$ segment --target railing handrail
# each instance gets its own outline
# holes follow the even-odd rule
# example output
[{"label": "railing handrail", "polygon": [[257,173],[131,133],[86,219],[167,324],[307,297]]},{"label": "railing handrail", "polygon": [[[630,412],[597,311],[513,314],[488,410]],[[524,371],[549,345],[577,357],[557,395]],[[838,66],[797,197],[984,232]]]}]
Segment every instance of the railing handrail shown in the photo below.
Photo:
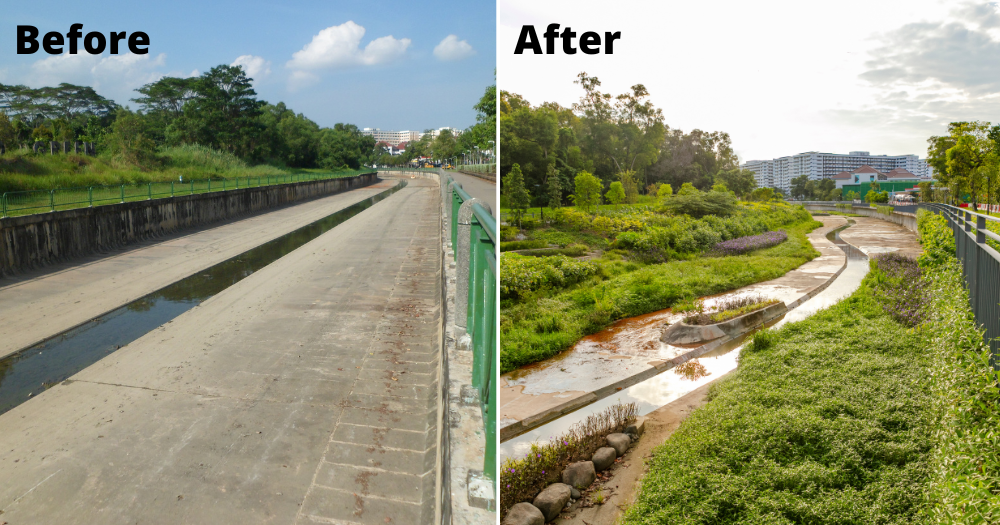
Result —
[{"label": "railing handrail", "polygon": [[473,213],[489,237],[495,247],[497,244],[497,229],[496,222],[491,213],[489,213],[481,204],[477,203],[472,206]]},{"label": "railing handrail", "polygon": [[[190,179],[186,181],[163,181],[114,185],[100,185],[38,190],[21,190],[0,193],[0,217],[10,217],[10,211],[37,210],[39,211],[16,215],[25,216],[56,211],[57,206],[61,210],[75,209],[143,200],[152,200],[154,196],[158,198],[170,198],[201,193],[212,193],[256,187],[276,186],[301,182],[347,178],[377,172],[376,168],[363,168],[365,169],[315,173],[308,172],[279,175],[248,175],[230,178],[209,179]],[[48,196],[48,203],[15,208],[10,205],[12,200],[24,199],[26,195]],[[113,198],[94,198],[95,190],[99,191],[116,192],[119,197]],[[57,202],[57,195],[81,195],[78,200]],[[212,188],[212,181],[221,183],[221,187]],[[136,194],[134,190],[142,188],[143,194]],[[207,189],[195,187],[208,183]],[[235,187],[227,187],[227,183],[235,184]],[[241,181],[246,181],[244,187],[240,186]],[[21,200],[22,205],[29,201]],[[152,190],[155,184],[157,191]]]}]

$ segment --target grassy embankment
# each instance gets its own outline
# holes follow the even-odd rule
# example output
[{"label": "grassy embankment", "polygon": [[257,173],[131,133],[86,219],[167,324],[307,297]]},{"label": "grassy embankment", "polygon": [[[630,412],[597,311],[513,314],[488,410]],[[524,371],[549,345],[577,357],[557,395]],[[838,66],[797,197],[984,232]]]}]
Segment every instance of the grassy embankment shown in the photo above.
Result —
[{"label": "grassy embankment", "polygon": [[925,251],[918,264],[895,255],[872,260],[872,270],[854,295],[806,320],[759,333],[742,353],[738,369],[713,385],[708,404],[691,415],[665,443],[654,450],[640,494],[624,516],[624,524],[699,524],[754,523],[785,524],[996,523],[1000,517],[1000,465],[996,453],[1000,446],[996,430],[1000,415],[997,375],[989,366],[988,353],[974,324],[949,230],[940,218],[921,212],[918,222]]},{"label": "grassy embankment", "polygon": [[[592,218],[570,207],[547,213],[554,221],[548,226],[521,231],[529,240],[566,248],[583,246],[588,250],[602,250],[600,258],[582,261],[563,256],[545,257],[524,257],[507,252],[501,256],[501,373],[553,356],[566,349],[582,337],[597,332],[616,320],[668,308],[680,301],[721,292],[776,278],[818,256],[806,237],[808,232],[821,225],[801,208],[778,202],[770,205],[742,203],[732,216],[722,218],[711,216],[700,219],[656,213],[647,206],[606,211]],[[780,245],[737,256],[701,257],[718,242],[781,228],[788,233],[788,239]],[[513,232],[507,228],[505,237],[512,240]],[[538,244],[525,243],[525,248],[535,248]]]},{"label": "grassy embankment", "polygon": [[[318,169],[296,169],[265,165],[252,166],[235,156],[200,146],[180,146],[161,150],[156,165],[143,168],[118,164],[107,156],[89,156],[70,154],[35,154],[28,150],[11,150],[0,159],[0,193],[61,189],[54,196],[56,209],[68,209],[88,205],[92,196],[86,188],[93,187],[94,204],[120,202],[120,185],[126,185],[125,200],[140,200],[154,196],[169,196],[172,190],[178,193],[201,193],[209,191],[209,180],[213,181],[211,191],[222,190],[222,181],[227,181],[226,187],[231,190],[238,180],[241,187],[275,184],[308,178],[328,178],[353,175],[357,172],[334,172]],[[49,197],[47,193],[25,194],[10,193],[8,197],[8,215],[17,215],[49,210]]]}]

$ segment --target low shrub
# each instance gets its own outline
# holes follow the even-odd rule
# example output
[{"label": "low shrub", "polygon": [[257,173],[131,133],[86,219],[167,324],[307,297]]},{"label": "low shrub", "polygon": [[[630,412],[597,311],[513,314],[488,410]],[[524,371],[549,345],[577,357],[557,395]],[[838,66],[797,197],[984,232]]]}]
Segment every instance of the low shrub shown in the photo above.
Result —
[{"label": "low shrub", "polygon": [[546,242],[539,240],[524,240],[520,241],[500,242],[500,248],[501,252],[535,249],[545,248],[547,246]]},{"label": "low shrub", "polygon": [[516,226],[512,225],[507,225],[505,226],[500,226],[500,238],[501,242],[513,242],[517,240],[517,235],[521,232]]},{"label": "low shrub", "polygon": [[724,300],[717,303],[712,312],[699,312],[684,319],[684,323],[691,325],[707,325],[720,323],[748,313],[762,309],[779,302],[777,299],[770,299],[760,296],[744,296]]},{"label": "low shrub", "polygon": [[876,206],[876,208],[877,212],[884,215],[891,216],[894,212],[894,207],[892,206],[884,206],[878,205],[880,206]]},{"label": "low shrub", "polygon": [[918,236],[924,252],[917,259],[919,267],[924,268],[937,267],[954,258],[955,254],[955,247],[954,234],[946,219],[942,216],[920,208],[917,213]]},{"label": "low shrub", "polygon": [[633,403],[623,404],[619,403],[611,406],[603,411],[589,416],[583,421],[574,425],[563,435],[553,438],[548,443],[531,444],[531,451],[522,458],[507,458],[502,462],[500,472],[500,520],[504,518],[507,512],[513,505],[525,501],[531,502],[537,494],[549,484],[560,479],[561,471],[572,462],[589,460],[596,450],[606,445],[607,434],[622,432],[637,419],[638,407]]},{"label": "low shrub", "polygon": [[532,292],[547,288],[562,288],[578,282],[597,273],[600,269],[596,263],[585,261],[576,261],[566,256],[542,257],[528,257],[513,253],[502,253],[500,260],[500,287],[502,299],[521,298]]},{"label": "low shrub", "polygon": [[755,250],[775,246],[787,240],[787,234],[783,231],[774,231],[752,236],[742,237],[718,243],[713,247],[712,253],[727,256],[736,255],[749,252]]},{"label": "low shrub", "polygon": [[887,253],[873,256],[870,261],[870,276],[873,293],[882,305],[886,313],[902,324],[911,327],[921,324],[927,315],[925,304],[927,300],[926,290],[926,282],[922,277],[922,271],[915,259],[896,253]]}]

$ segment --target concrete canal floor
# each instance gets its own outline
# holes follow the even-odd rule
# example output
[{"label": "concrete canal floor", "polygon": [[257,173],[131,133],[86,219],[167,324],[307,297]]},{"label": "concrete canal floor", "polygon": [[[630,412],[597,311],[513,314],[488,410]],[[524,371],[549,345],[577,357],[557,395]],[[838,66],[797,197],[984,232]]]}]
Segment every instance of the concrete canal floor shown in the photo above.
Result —
[{"label": "concrete canal floor", "polygon": [[[0,416],[0,521],[12,525],[50,523],[71,524],[193,523],[218,524],[279,523],[429,523],[434,517],[438,483],[441,314],[441,257],[439,190],[436,181],[409,178],[407,187],[65,381]],[[52,320],[73,307],[71,292],[53,293],[70,280],[81,300],[117,302],[101,296],[157,276],[164,266],[205,264],[204,259],[221,260],[283,229],[295,229],[279,220],[240,231],[238,222],[219,227],[238,231],[204,237],[179,238],[118,256],[130,260],[96,272],[106,285],[94,290],[83,282],[85,272],[104,261],[19,284],[36,295],[32,312]],[[307,203],[314,220],[359,197],[346,194]],[[50,321],[38,321],[36,328],[25,324],[0,334],[4,345],[21,330],[41,333]],[[7,301],[1,316],[17,313]],[[299,206],[271,213],[294,213]]]},{"label": "concrete canal floor", "polygon": [[371,186],[314,200],[245,218],[136,245],[109,256],[97,256],[46,268],[13,278],[0,279],[0,344],[0,358],[87,321],[96,316],[122,306],[160,288],[294,230],[387,189],[395,184],[396,180],[384,180]]}]

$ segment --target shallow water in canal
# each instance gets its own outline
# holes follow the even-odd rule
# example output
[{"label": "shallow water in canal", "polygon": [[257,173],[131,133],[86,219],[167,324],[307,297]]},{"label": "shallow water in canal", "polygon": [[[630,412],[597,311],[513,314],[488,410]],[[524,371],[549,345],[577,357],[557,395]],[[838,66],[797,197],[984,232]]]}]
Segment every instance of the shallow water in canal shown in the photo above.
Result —
[{"label": "shallow water in canal", "polygon": [[33,346],[0,359],[0,414],[4,413],[53,386],[180,315],[365,210],[406,186],[405,179],[393,187],[323,218],[147,295],[119,308]]}]

